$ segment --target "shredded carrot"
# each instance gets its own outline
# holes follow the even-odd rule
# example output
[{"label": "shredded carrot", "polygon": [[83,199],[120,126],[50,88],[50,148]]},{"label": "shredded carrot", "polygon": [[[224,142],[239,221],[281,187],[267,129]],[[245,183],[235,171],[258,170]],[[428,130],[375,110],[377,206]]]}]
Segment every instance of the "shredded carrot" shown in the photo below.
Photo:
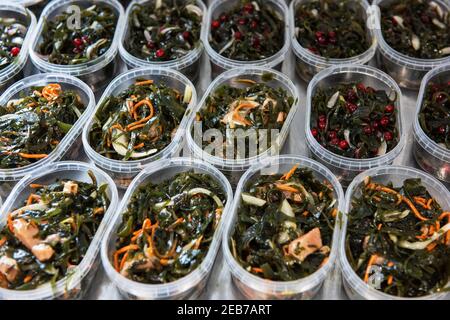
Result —
[{"label": "shredded carrot", "polygon": [[33,194],[30,194],[27,200],[27,204],[26,202],[27,205],[31,205],[34,201],[39,200],[42,198],[38,195],[31,193]]},{"label": "shredded carrot", "polygon": [[382,227],[382,226],[381,222],[379,225],[378,223],[377,230],[380,231]]},{"label": "shredded carrot", "polygon": [[196,241],[194,247],[194,249],[198,249],[200,246],[201,242],[203,239],[203,235],[201,235]]},{"label": "shredded carrot", "polygon": [[135,120],[137,120],[137,114],[136,112],[138,108],[144,105],[148,106],[150,110],[150,113],[151,117],[149,118],[152,118],[154,114],[154,108],[151,102],[147,97],[146,99],[144,99],[135,104],[132,109],[132,114]]},{"label": "shredded carrot", "polygon": [[24,278],[23,282],[26,283],[30,282],[33,278],[33,276],[32,275],[28,275]]},{"label": "shredded carrot", "polygon": [[169,260],[167,259],[160,259],[160,261],[159,261],[162,266],[167,266],[169,264]]},{"label": "shredded carrot", "polygon": [[293,187],[283,184],[275,184],[276,188],[280,190],[294,193],[298,193],[299,191],[299,190]]},{"label": "shredded carrot", "polygon": [[141,143],[139,144],[134,146],[133,149],[139,149],[144,147],[145,145],[145,143]]},{"label": "shredded carrot", "polygon": [[145,127],[146,125],[144,122],[143,124],[139,124],[129,128],[127,126],[127,130],[129,131],[133,131],[140,128]]},{"label": "shredded carrot", "polygon": [[381,198],[377,196],[374,196],[372,197],[375,201],[380,202],[381,200]]},{"label": "shredded carrot", "polygon": [[301,214],[306,217],[306,215],[307,217],[309,213],[310,212],[306,210]]},{"label": "shredded carrot", "polygon": [[402,199],[411,209],[416,217],[417,218],[422,221],[426,221],[429,220],[421,215],[421,214],[414,205],[408,198],[404,197],[402,197]]},{"label": "shredded carrot", "polygon": [[431,205],[433,201],[433,199],[432,198],[428,200],[427,205],[426,203],[427,209],[431,210],[429,209],[431,209]]},{"label": "shredded carrot", "polygon": [[122,270],[125,264],[126,260],[128,257],[128,252],[126,252],[123,256],[120,262],[119,269],[120,270]]},{"label": "shredded carrot", "polygon": [[58,84],[49,84],[42,89],[42,95],[45,99],[50,100],[54,100],[59,97],[60,94],[62,90],[60,85]]},{"label": "shredded carrot", "polygon": [[29,184],[30,188],[36,189],[39,188],[44,188],[45,186],[46,185],[38,184],[30,184],[30,186]]},{"label": "shredded carrot", "polygon": [[140,246],[131,244],[132,245],[128,245],[117,250],[114,254],[114,266],[117,271],[120,272],[120,267],[118,259],[119,255],[126,252],[130,250],[132,251],[137,250],[140,248],[138,247]]},{"label": "shredded carrot", "polygon": [[100,207],[98,207],[93,210],[93,214],[95,217],[95,215],[104,213],[104,208]]},{"label": "shredded carrot", "polygon": [[234,82],[246,84],[252,85],[257,83],[253,80],[249,79],[235,79]]},{"label": "shredded carrot", "polygon": [[0,247],[4,245],[2,244],[5,244],[7,240],[6,237],[2,237],[0,240]]},{"label": "shredded carrot", "polygon": [[446,216],[449,220],[450,218],[450,211],[448,212],[443,212],[438,218],[438,220],[443,220]]},{"label": "shredded carrot", "polygon": [[136,86],[140,86],[145,85],[152,84],[155,82],[152,80],[143,80],[145,81],[140,81],[135,83]]},{"label": "shredded carrot", "polygon": [[375,254],[371,256],[368,262],[367,267],[365,272],[364,281],[366,283],[368,283],[369,279],[369,275],[371,268],[372,264],[373,265],[377,258],[377,254],[376,256]]},{"label": "shredded carrot", "polygon": [[7,225],[11,233],[14,233],[13,220],[11,212],[9,215],[8,213],[7,221]]},{"label": "shredded carrot", "polygon": [[390,285],[393,283],[393,276],[391,275],[389,275],[387,279],[387,284]]},{"label": "shredded carrot", "polygon": [[42,159],[47,157],[49,155],[45,154],[32,154],[22,153],[18,153],[22,158],[31,159]]},{"label": "shredded carrot", "polygon": [[437,243],[435,242],[430,243],[426,248],[427,250],[428,251],[430,252],[434,250],[437,245]]},{"label": "shredded carrot", "polygon": [[111,132],[112,130],[113,129],[118,129],[122,131],[125,131],[123,127],[118,123],[116,123],[110,127]]},{"label": "shredded carrot", "polygon": [[298,167],[298,164],[295,165],[287,172],[281,177],[281,180],[289,180],[295,172]]},{"label": "shredded carrot", "polygon": [[374,189],[372,190],[382,191],[386,193],[394,194],[397,196],[398,202],[397,200],[397,205],[401,203],[402,199],[402,196],[396,191],[387,187],[375,184],[376,183],[371,183],[367,185],[368,190],[369,189]]},{"label": "shredded carrot", "polygon": [[338,208],[334,208],[332,212],[331,211],[331,216],[334,218],[336,218],[338,210],[336,209]]},{"label": "shredded carrot", "polygon": [[253,267],[252,266],[251,270],[256,273],[263,273],[263,270],[261,268]]},{"label": "shredded carrot", "polygon": [[138,125],[145,123],[153,117],[153,114],[152,114],[148,116],[144,118],[143,118],[140,120],[132,123],[128,125],[127,124],[126,130],[131,131],[132,131],[131,128]]}]

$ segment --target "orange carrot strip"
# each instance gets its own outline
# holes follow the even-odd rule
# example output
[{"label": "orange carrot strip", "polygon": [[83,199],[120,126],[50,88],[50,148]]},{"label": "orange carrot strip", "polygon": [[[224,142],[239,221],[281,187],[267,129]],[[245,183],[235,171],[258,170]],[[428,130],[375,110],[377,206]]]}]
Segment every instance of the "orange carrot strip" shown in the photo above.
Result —
[{"label": "orange carrot strip", "polygon": [[276,188],[280,190],[294,193],[298,193],[299,191],[299,190],[293,187],[287,185],[281,184],[275,184]]},{"label": "orange carrot strip", "polygon": [[28,275],[24,278],[23,282],[26,283],[30,282],[33,278],[33,276],[32,275]]},{"label": "orange carrot strip", "polygon": [[143,80],[145,81],[140,81],[135,83],[136,86],[146,85],[148,84],[152,84],[155,82],[152,80]]},{"label": "orange carrot strip", "polygon": [[414,205],[408,198],[404,197],[402,197],[402,199],[411,209],[416,217],[417,218],[422,221],[426,221],[429,220],[421,215],[421,214]]},{"label": "orange carrot strip", "polygon": [[6,237],[2,237],[0,240],[0,247],[4,245],[2,244],[5,244],[7,240]]},{"label": "orange carrot strip", "polygon": [[18,153],[22,158],[31,159],[42,159],[47,157],[49,155],[45,154],[32,154],[22,153]]},{"label": "orange carrot strip", "polygon": [[251,270],[256,273],[263,273],[263,270],[261,268],[253,267],[252,266]]},{"label": "orange carrot strip", "polygon": [[368,262],[367,267],[365,272],[364,281],[366,283],[368,283],[370,270],[372,265],[373,265],[377,258],[377,254],[376,256],[375,254],[371,256]]},{"label": "orange carrot strip", "polygon": [[281,180],[289,180],[295,172],[298,167],[298,164],[295,165],[287,172],[281,177]]},{"label": "orange carrot strip", "polygon": [[133,251],[139,249],[139,247],[140,246],[131,244],[117,250],[114,254],[114,266],[117,271],[120,272],[119,266],[120,267],[118,259],[119,255],[128,251],[128,250],[132,250]]}]

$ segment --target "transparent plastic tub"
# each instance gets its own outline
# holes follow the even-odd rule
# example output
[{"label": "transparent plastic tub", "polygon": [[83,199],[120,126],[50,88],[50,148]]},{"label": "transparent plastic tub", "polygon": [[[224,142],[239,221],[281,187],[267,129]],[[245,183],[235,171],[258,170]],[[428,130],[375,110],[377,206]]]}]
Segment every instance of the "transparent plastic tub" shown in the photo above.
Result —
[{"label": "transparent plastic tub", "polygon": [[12,17],[17,19],[28,28],[20,52],[15,61],[14,61],[8,66],[2,70],[0,70],[0,94],[4,92],[6,89],[24,76],[23,70],[28,59],[28,49],[32,40],[36,25],[36,19],[33,13],[19,4],[11,3],[2,3],[0,5],[0,17]]},{"label": "transparent plastic tub", "polygon": [[222,242],[222,247],[225,260],[231,273],[233,284],[249,299],[311,299],[317,294],[328,274],[333,270],[338,250],[340,218],[336,219],[332,242],[331,251],[328,262],[314,273],[304,278],[294,281],[269,281],[256,276],[245,270],[235,259],[232,254],[229,246],[229,242],[232,236],[237,219],[238,213],[241,203],[241,195],[248,183],[262,175],[284,173],[290,170],[292,166],[298,164],[300,168],[307,168],[313,171],[317,179],[331,182],[334,192],[334,196],[337,201],[337,208],[341,213],[344,203],[344,194],[341,185],[334,175],[324,166],[312,160],[303,157],[290,155],[288,156],[272,157],[264,159],[257,165],[252,166],[242,177],[236,191],[230,218],[227,222],[224,232]]},{"label": "transparent plastic tub", "polygon": [[420,167],[425,171],[433,175],[443,181],[450,183],[450,150],[445,147],[438,144],[431,139],[423,130],[419,122],[419,114],[422,110],[423,100],[425,96],[427,87],[430,82],[446,83],[450,81],[450,64],[446,64],[427,73],[423,79],[417,102],[417,106],[413,124],[414,144],[413,153],[416,160]]},{"label": "transparent plastic tub", "polygon": [[[401,113],[402,95],[401,90],[393,79],[378,69],[369,66],[359,65],[345,65],[331,67],[322,71],[315,76],[309,84],[307,92],[306,129],[306,143],[313,157],[325,165],[336,175],[338,179],[344,186],[348,185],[355,176],[364,171],[379,166],[391,164],[399,155],[404,147],[406,138],[403,128]],[[354,159],[341,156],[333,153],[318,143],[311,133],[311,128],[310,121],[312,106],[312,98],[315,92],[318,87],[326,87],[342,83],[355,82],[363,82],[366,86],[370,86],[379,90],[384,90],[389,94],[391,92],[396,92],[397,98],[395,105],[397,112],[397,121],[399,136],[399,142],[396,147],[382,156],[368,159]]]},{"label": "transparent plastic tub", "polygon": [[[125,13],[126,21],[119,46],[120,55],[129,69],[144,67],[152,67],[156,68],[160,67],[173,69],[179,71],[185,75],[194,83],[198,80],[200,69],[201,58],[204,48],[201,38],[199,44],[183,57],[170,61],[160,61],[162,62],[155,61],[151,62],[141,58],[136,57],[129,53],[126,47],[125,43],[128,39],[130,30],[129,26],[133,7],[137,4],[144,4],[150,1],[148,0],[134,0],[129,5]],[[201,35],[206,24],[207,13],[207,9],[204,3],[200,0],[196,0],[196,4],[203,12]]]},{"label": "transparent plastic tub", "polygon": [[21,5],[29,9],[39,18],[40,14],[45,6],[49,1],[50,0],[9,0],[10,2]]},{"label": "transparent plastic tub", "polygon": [[416,169],[402,166],[384,166],[371,169],[357,176],[350,185],[347,190],[345,200],[344,214],[342,216],[342,230],[340,235],[339,254],[344,288],[350,299],[357,300],[365,299],[376,300],[425,300],[450,299],[450,293],[434,294],[417,298],[403,298],[387,294],[377,290],[366,284],[353,270],[347,258],[345,247],[345,243],[348,219],[348,214],[352,208],[351,201],[354,196],[358,196],[362,193],[360,187],[363,182],[365,177],[371,176],[375,182],[382,183],[386,183],[393,182],[394,186],[401,186],[404,180],[414,178],[420,178],[423,184],[431,195],[442,207],[446,211],[450,210],[450,193],[443,184],[428,174]]},{"label": "transparent plastic tub", "polygon": [[[90,86],[95,93],[104,88],[107,83],[116,75],[119,70],[118,44],[122,34],[125,20],[123,6],[116,0],[52,0],[44,9],[37,25],[33,40],[30,46],[30,56],[33,63],[39,72],[49,72],[62,73],[78,77]],[[60,65],[48,62],[38,51],[38,47],[42,41],[42,34],[44,31],[44,24],[46,20],[52,20],[58,15],[65,11],[70,6],[76,5],[82,8],[87,8],[95,3],[101,3],[111,7],[114,11],[118,19],[114,36],[111,46],[103,55],[85,63],[74,65]]]},{"label": "transparent plastic tub", "polygon": [[0,223],[2,226],[6,224],[8,213],[14,209],[22,206],[27,197],[33,190],[28,186],[32,183],[37,183],[46,184],[51,183],[58,179],[74,179],[86,182],[92,182],[87,173],[89,169],[94,173],[99,185],[105,182],[108,186],[107,193],[111,201],[110,205],[86,253],[84,258],[76,268],[74,273],[59,280],[54,287],[49,283],[44,284],[35,289],[29,290],[15,290],[0,288],[0,300],[32,300],[65,299],[81,299],[87,291],[92,283],[95,274],[100,263],[100,259],[99,254],[101,241],[116,212],[116,208],[118,203],[118,193],[115,185],[111,178],[102,171],[86,163],[72,161],[70,162],[59,162],[47,165],[23,178],[15,187],[10,195],[6,200],[1,210]]},{"label": "transparent plastic tub", "polygon": [[[101,252],[102,262],[107,275],[111,281],[118,289],[121,295],[127,299],[150,300],[183,299],[195,299],[200,295],[206,284],[215,260],[219,248],[224,225],[229,219],[233,196],[232,190],[230,185],[226,178],[216,169],[212,166],[198,160],[186,158],[171,158],[173,159],[160,160],[145,167],[142,171],[133,181],[123,198],[117,211],[118,213],[110,225],[102,242]],[[112,253],[115,249],[116,236],[116,232],[119,227],[121,222],[122,214],[126,209],[129,201],[134,192],[140,185],[151,182],[154,184],[168,179],[181,172],[191,171],[198,173],[208,174],[219,183],[227,195],[227,199],[220,224],[216,230],[208,252],[203,261],[194,271],[184,277],[172,282],[164,284],[145,284],[133,281],[123,276],[115,270],[112,264]]]},{"label": "transparent plastic tub", "polygon": [[239,3],[241,0],[227,0],[223,1],[213,1],[210,5],[208,11],[207,20],[202,37],[205,48],[211,62],[211,67],[212,79],[224,71],[234,68],[241,68],[257,66],[281,70],[282,64],[285,59],[290,47],[289,30],[289,21],[288,8],[284,1],[274,0],[267,0],[263,2],[271,6],[283,17],[285,24],[285,42],[282,48],[274,55],[265,59],[253,61],[242,61],[230,59],[223,56],[213,49],[209,42],[210,31],[211,27],[211,21],[219,16],[223,12],[229,10]]},{"label": "transparent plastic tub", "polygon": [[[395,0],[374,0],[372,5],[377,7],[372,11],[377,12],[376,26],[374,31],[378,41],[378,49],[377,60],[378,66],[385,70],[388,74],[394,78],[401,87],[409,89],[417,90],[420,86],[421,81],[427,72],[445,63],[450,61],[450,57],[446,57],[438,59],[422,59],[410,57],[395,50],[387,44],[383,37],[381,29],[381,16],[379,6],[381,6],[394,1]],[[447,1],[433,0],[439,5],[449,11],[450,9],[450,5]]]},{"label": "transparent plastic tub", "polygon": [[[82,136],[84,149],[88,157],[93,161],[95,165],[106,171],[114,180],[119,188],[127,188],[135,176],[142,170],[144,166],[159,159],[165,159],[174,156],[181,148],[186,125],[189,119],[193,114],[193,110],[197,102],[197,97],[194,85],[182,74],[174,70],[162,68],[141,68],[128,71],[115,78],[106,89],[98,103],[87,124],[84,128]],[[94,121],[94,117],[100,107],[108,97],[117,95],[125,90],[139,78],[151,79],[158,83],[162,83],[179,91],[184,92],[186,86],[190,86],[192,90],[192,97],[185,114],[173,139],[169,145],[161,151],[149,157],[137,160],[126,161],[110,159],[101,155],[94,150],[90,144],[89,139],[89,135]]]},{"label": "transparent plastic tub", "polygon": [[191,118],[187,126],[186,138],[187,146],[192,154],[196,157],[213,165],[219,169],[226,175],[233,187],[236,186],[243,173],[252,165],[261,159],[270,155],[277,155],[282,148],[289,133],[290,126],[299,107],[300,101],[298,90],[291,80],[285,75],[277,71],[259,67],[242,68],[229,70],[223,73],[212,82],[206,91],[202,99],[193,112],[194,115],[204,108],[205,102],[209,95],[214,92],[217,88],[225,84],[231,85],[237,87],[245,87],[245,85],[239,85],[233,80],[241,78],[249,79],[261,82],[264,75],[271,74],[272,81],[265,82],[268,86],[276,88],[280,87],[287,91],[289,95],[294,98],[294,102],[282,128],[282,129],[270,148],[256,156],[242,159],[227,159],[207,153],[196,143],[193,131],[195,124],[195,117]]},{"label": "transparent plastic tub", "polygon": [[365,0],[355,0],[354,5],[360,8],[359,13],[367,23],[367,35],[371,41],[371,45],[365,52],[353,57],[344,59],[332,59],[322,57],[311,52],[308,49],[301,46],[295,34],[295,16],[296,10],[300,4],[311,2],[313,0],[295,0],[290,3],[289,12],[289,18],[290,36],[292,44],[292,50],[295,56],[296,62],[296,72],[304,81],[309,82],[312,78],[315,75],[322,70],[332,66],[351,64],[366,64],[370,62],[375,55],[377,47],[377,42],[373,31],[369,24],[373,17],[371,12],[369,3]]},{"label": "transparent plastic tub", "polygon": [[65,156],[76,156],[81,149],[81,141],[80,134],[84,125],[94,110],[95,104],[95,98],[93,92],[87,85],[77,78],[71,76],[60,74],[38,74],[23,79],[12,86],[0,97],[0,105],[5,105],[9,100],[19,98],[21,93],[26,92],[30,88],[36,86],[44,86],[50,83],[59,83],[63,90],[72,90],[78,93],[82,101],[86,107],[85,111],[61,141],[59,145],[45,158],[24,167],[8,169],[0,169],[0,196],[6,197],[16,182],[25,176],[47,164],[60,160]]}]

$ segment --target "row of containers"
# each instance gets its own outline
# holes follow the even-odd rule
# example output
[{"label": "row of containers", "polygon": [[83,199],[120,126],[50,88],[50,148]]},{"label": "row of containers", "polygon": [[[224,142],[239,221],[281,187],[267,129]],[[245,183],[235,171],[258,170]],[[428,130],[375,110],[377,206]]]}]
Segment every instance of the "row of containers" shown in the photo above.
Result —
[{"label": "row of containers", "polygon": [[[240,0],[213,1],[208,9],[200,0],[190,9],[202,18],[200,41],[186,54],[176,59],[168,61],[150,61],[132,54],[127,44],[131,36],[131,26],[133,22],[133,8],[137,5],[145,5],[146,1],[132,1],[125,12],[122,5],[117,0],[95,2],[110,7],[117,19],[114,35],[109,48],[103,54],[88,62],[63,65],[49,62],[38,50],[42,43],[46,28],[46,21],[50,21],[67,10],[69,6],[77,5],[84,10],[93,4],[89,1],[58,0],[51,2],[45,7],[37,24],[33,13],[21,6],[12,4],[1,4],[0,9],[0,16],[14,15],[28,30],[22,45],[22,50],[14,63],[0,71],[0,92],[21,77],[28,55],[39,72],[47,73],[52,72],[62,73],[79,77],[96,91],[103,89],[105,84],[118,72],[116,63],[120,56],[129,68],[149,66],[170,68],[181,72],[194,82],[198,78],[200,59],[204,51],[208,55],[212,65],[213,77],[226,70],[238,67],[258,66],[279,69],[291,48],[296,58],[296,72],[307,82],[320,71],[331,66],[350,64],[367,64],[373,60],[377,53],[377,64],[394,78],[401,87],[418,90],[422,78],[428,71],[448,61],[448,57],[433,59],[422,59],[410,57],[391,48],[384,40],[380,25],[380,11],[378,7],[383,1],[375,1],[371,7],[366,0],[355,1],[356,11],[367,24],[365,28],[370,44],[368,50],[355,57],[343,59],[331,59],[322,57],[301,46],[296,36],[297,30],[294,17],[297,7],[306,1],[299,0],[291,2],[289,10],[284,1],[267,0],[263,4],[274,9],[284,21],[284,44],[278,52],[271,56],[260,60],[248,61],[230,59],[216,51],[210,43],[212,21],[216,21],[225,12],[237,4]],[[437,0],[434,3],[441,7],[441,11],[449,11],[448,2]]]},{"label": "row of containers", "polygon": [[[354,196],[361,193],[362,183],[369,177],[378,184],[399,186],[408,179],[421,179],[421,184],[444,212],[450,210],[450,193],[436,177],[449,181],[449,151],[431,140],[421,129],[417,119],[422,106],[422,98],[428,82],[432,80],[446,81],[450,80],[450,64],[431,71],[424,77],[413,127],[415,142],[414,152],[419,163],[434,176],[416,169],[391,165],[405,145],[406,128],[402,123],[400,111],[396,112],[399,136],[398,145],[384,155],[364,160],[346,158],[332,154],[315,140],[311,133],[309,117],[312,106],[312,96],[318,88],[334,83],[353,81],[378,89],[397,93],[396,109],[401,111],[401,91],[393,79],[375,68],[362,65],[344,65],[323,70],[313,78],[308,87],[307,101],[300,101],[297,89],[290,79],[278,71],[262,68],[233,69],[223,73],[214,80],[202,99],[198,103],[194,85],[178,71],[161,68],[134,69],[119,76],[111,82],[96,106],[93,91],[78,78],[60,74],[41,74],[28,77],[11,86],[0,98],[0,105],[7,105],[30,92],[29,88],[37,88],[57,83],[63,90],[74,90],[87,108],[51,154],[29,165],[0,171],[3,192],[8,195],[1,209],[2,226],[10,225],[11,212],[31,210],[23,204],[36,187],[48,185],[58,180],[87,181],[94,175],[97,184],[105,184],[110,203],[104,211],[104,217],[82,261],[66,275],[55,282],[43,284],[32,290],[15,290],[0,288],[0,299],[23,299],[80,298],[85,293],[100,262],[99,255],[107,274],[123,295],[128,298],[157,299],[191,298],[197,296],[205,286],[221,242],[235,285],[249,298],[312,298],[318,291],[331,268],[340,260],[346,291],[351,298],[384,299],[396,297],[371,288],[355,273],[346,257],[345,244],[347,215],[352,209]],[[242,203],[255,200],[246,196],[252,182],[259,177],[288,172],[294,165],[310,170],[318,181],[323,181],[332,192],[330,205],[339,212],[333,230],[328,259],[315,273],[294,281],[266,281],[237,263],[230,238],[235,230]],[[136,193],[150,182],[157,185],[174,179],[177,174],[190,171],[207,175],[206,181],[213,181],[223,192],[220,209],[221,215],[206,248],[205,256],[194,270],[176,280],[161,284],[149,284],[131,280],[117,269],[117,246],[124,227],[123,217]],[[272,147],[254,158],[231,160],[207,154],[192,138],[196,113],[201,111],[211,93],[224,84],[244,86],[239,80],[263,82],[274,89],[282,88],[291,94],[295,101],[274,144],[282,147],[287,136],[295,114],[306,106],[306,138],[313,160],[297,156],[273,156]],[[144,159],[128,161],[110,159],[96,152],[91,145],[89,134],[95,121],[96,108],[100,107],[109,96],[117,96],[137,81],[150,80],[189,94],[190,99],[185,116],[172,140],[164,150]],[[59,159],[76,159],[82,146],[94,165]],[[193,158],[176,158],[177,154],[184,142]],[[215,195],[208,189],[195,188],[195,194],[202,193],[216,201]],[[119,205],[117,187],[128,190]],[[425,296],[420,298],[449,298],[443,292]],[[166,200],[161,207],[175,205],[175,198]],[[346,198],[341,185],[348,186]],[[184,194],[191,195],[189,190]]]}]

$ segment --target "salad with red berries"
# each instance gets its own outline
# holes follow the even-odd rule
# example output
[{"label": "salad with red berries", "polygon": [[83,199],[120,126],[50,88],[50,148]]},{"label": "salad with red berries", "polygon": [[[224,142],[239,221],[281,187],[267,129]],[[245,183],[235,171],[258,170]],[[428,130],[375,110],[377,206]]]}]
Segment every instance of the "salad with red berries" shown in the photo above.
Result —
[{"label": "salad with red berries", "polygon": [[27,30],[27,27],[21,22],[17,19],[12,17],[0,17],[0,71],[10,65],[19,54],[21,50]]}]

